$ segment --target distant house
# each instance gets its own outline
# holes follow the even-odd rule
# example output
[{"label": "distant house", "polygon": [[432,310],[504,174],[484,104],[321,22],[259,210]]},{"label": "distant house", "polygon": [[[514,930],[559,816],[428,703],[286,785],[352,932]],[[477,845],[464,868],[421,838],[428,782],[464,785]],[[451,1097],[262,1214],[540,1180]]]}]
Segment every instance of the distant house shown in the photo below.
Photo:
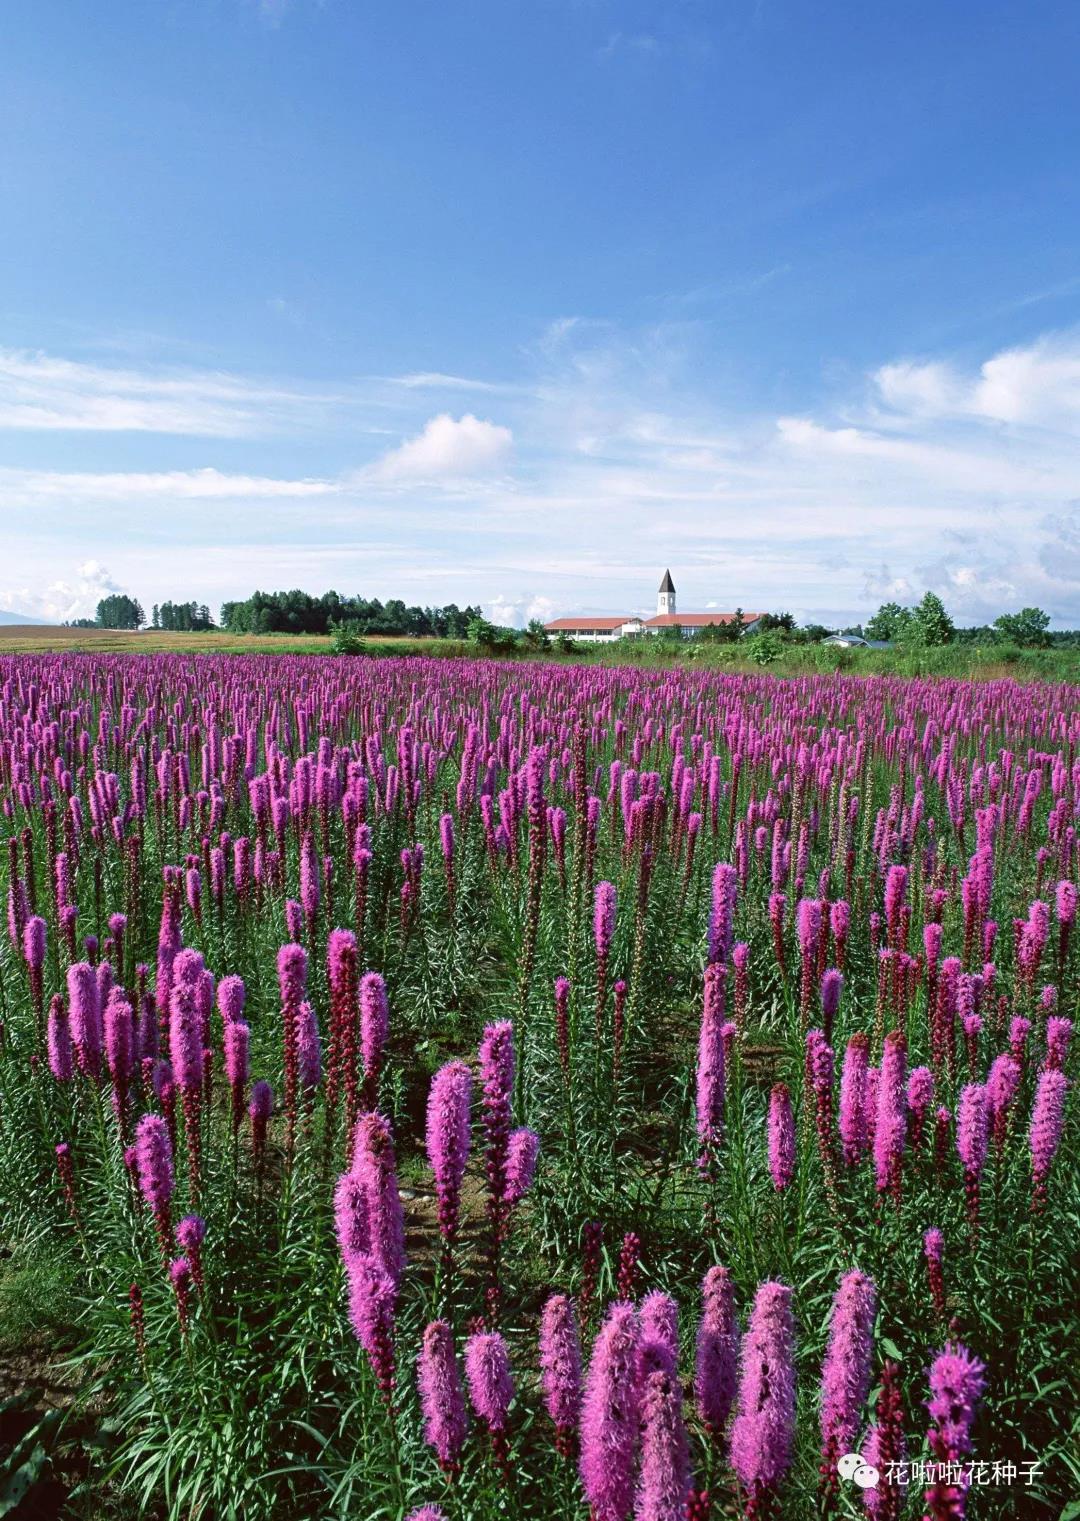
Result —
[{"label": "distant house", "polygon": [[610,641],[629,635],[641,634],[644,627],[642,619],[634,617],[613,617],[593,615],[589,616],[558,618],[544,625],[545,632],[551,635],[565,634],[574,640],[591,642]]},{"label": "distant house", "polygon": [[[678,613],[676,607],[676,592],[669,570],[665,574],[658,590],[656,615],[647,619],[632,616],[614,617],[594,615],[558,618],[545,625],[545,632],[552,635],[564,634],[572,639],[590,642],[610,642],[617,639],[677,630],[683,638],[694,637],[710,626],[732,625],[737,615],[733,612],[704,612]],[[742,629],[745,634],[757,632],[763,613],[752,612],[742,614]]]}]

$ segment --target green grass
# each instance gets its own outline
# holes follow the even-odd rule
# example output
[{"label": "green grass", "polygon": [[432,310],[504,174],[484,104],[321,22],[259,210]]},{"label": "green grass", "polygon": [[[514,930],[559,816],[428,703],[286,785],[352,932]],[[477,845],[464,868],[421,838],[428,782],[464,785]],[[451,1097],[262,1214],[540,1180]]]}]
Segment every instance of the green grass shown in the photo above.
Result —
[{"label": "green grass", "polygon": [[0,1356],[25,1348],[37,1339],[48,1337],[54,1347],[65,1342],[70,1345],[77,1334],[75,1319],[76,1265],[63,1240],[51,1236],[49,1240],[4,1247],[5,1254],[0,1261]]},{"label": "green grass", "polygon": [[[781,656],[767,668],[771,674],[792,677],[839,672],[860,676],[943,677],[953,679],[1080,682],[1080,648],[1021,649],[1013,645],[955,643],[941,648],[918,651],[844,649],[823,645],[785,644]],[[753,657],[753,642],[740,645],[652,638],[620,641],[607,645],[576,645],[569,651],[531,651],[521,643],[492,653],[460,640],[379,636],[364,638],[364,658],[415,657],[458,659],[493,653],[502,659],[657,669],[693,667],[743,674],[761,673]],[[0,654],[41,654],[54,652],[210,655],[332,655],[331,637],[317,634],[232,634],[218,630],[196,633],[131,632],[91,629],[14,626],[0,628]]]}]

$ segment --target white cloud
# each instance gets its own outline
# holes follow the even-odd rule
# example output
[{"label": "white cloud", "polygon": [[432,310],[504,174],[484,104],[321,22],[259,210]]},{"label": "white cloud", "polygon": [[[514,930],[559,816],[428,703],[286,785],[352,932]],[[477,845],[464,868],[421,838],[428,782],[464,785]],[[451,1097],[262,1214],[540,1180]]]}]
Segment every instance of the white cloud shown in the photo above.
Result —
[{"label": "white cloud", "polygon": [[87,560],[77,567],[71,580],[58,579],[47,585],[43,591],[35,591],[27,587],[0,587],[0,604],[4,609],[37,619],[44,623],[63,623],[76,618],[93,616],[99,601],[106,596],[125,590],[112,577],[106,567],[95,560]]},{"label": "white cloud", "polygon": [[149,472],[59,472],[0,469],[0,505],[17,500],[80,502],[121,502],[151,500],[181,501],[192,500],[295,498],[334,495],[342,490],[340,483],[316,479],[294,480],[223,473],[210,467],[185,471]]},{"label": "white cloud", "polygon": [[880,367],[874,379],[882,398],[889,407],[923,417],[941,416],[963,410],[963,383],[950,367],[941,363],[918,364],[902,361]]},{"label": "white cloud", "polygon": [[1005,350],[984,361],[976,372],[965,374],[949,363],[902,361],[880,367],[873,378],[883,401],[897,412],[924,419],[967,418],[986,422],[1064,428],[1074,433],[1080,425],[1080,333],[1074,332],[1045,336],[1028,345]]},{"label": "white cloud", "polygon": [[388,481],[427,480],[474,477],[496,471],[507,462],[514,444],[511,429],[468,413],[456,420],[447,412],[428,420],[420,434],[385,454],[373,467],[372,473],[376,478]]},{"label": "white cloud", "polygon": [[530,596],[524,594],[512,599],[498,594],[492,598],[482,603],[484,614],[491,622],[504,627],[524,627],[534,619],[547,623],[555,616],[556,603],[549,596],[537,594]]},{"label": "white cloud", "polygon": [[34,352],[0,348],[0,429],[45,431],[139,432],[218,437],[252,436],[273,431],[287,418],[298,421],[334,398],[289,389],[221,372],[142,371],[87,364]]}]

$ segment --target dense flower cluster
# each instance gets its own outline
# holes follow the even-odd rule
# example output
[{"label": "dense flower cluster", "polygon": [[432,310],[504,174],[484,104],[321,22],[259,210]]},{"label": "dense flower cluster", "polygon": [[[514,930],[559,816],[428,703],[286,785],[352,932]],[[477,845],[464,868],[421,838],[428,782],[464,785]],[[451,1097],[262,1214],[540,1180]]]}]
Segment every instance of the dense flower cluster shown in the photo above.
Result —
[{"label": "dense flower cluster", "polygon": [[[289,1400],[259,1402],[281,1451],[252,1463],[244,1495],[279,1486],[279,1514],[315,1513],[327,1493],[380,1492],[370,1513],[449,1521],[468,1514],[577,1515],[584,1500],[594,1521],[699,1521],[711,1514],[798,1518],[841,1508],[838,1458],[855,1449],[882,1468],[921,1448],[950,1464],[971,1454],[973,1426],[1002,1361],[1010,1400],[1035,1398],[1047,1380],[1029,1323],[1006,1349],[999,1325],[1024,1309],[1026,1274],[1064,1233],[1076,1161],[1074,1016],[1080,973],[1075,931],[1080,832],[1080,702],[1066,689],[830,677],[791,681],[670,671],[423,661],[105,659],[0,660],[0,802],[8,824],[0,1040],[0,1159],[12,1217],[61,1232],[110,1331],[101,1357],[141,1414],[127,1425],[170,1439],[158,1387],[165,1366],[187,1369],[200,1452],[225,1450],[221,1400],[259,1358],[296,1384]],[[927,1515],[964,1515],[967,1486],[951,1479],[926,1489]],[[870,1515],[896,1521],[904,1489],[891,1479],[861,1501]],[[116,1305],[132,1343],[129,1368],[115,1345]]]}]

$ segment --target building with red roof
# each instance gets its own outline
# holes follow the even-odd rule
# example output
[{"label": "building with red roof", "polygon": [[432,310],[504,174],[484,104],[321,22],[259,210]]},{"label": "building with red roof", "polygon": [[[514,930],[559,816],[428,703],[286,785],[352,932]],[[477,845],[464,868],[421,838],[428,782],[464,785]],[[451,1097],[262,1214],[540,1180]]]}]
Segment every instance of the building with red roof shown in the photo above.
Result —
[{"label": "building with red roof", "polygon": [[[670,570],[666,570],[658,591],[656,615],[650,618],[591,615],[557,618],[544,625],[546,633],[553,635],[564,634],[575,640],[590,642],[608,642],[620,638],[676,630],[685,638],[693,637],[710,626],[724,626],[732,624],[738,615],[734,612],[714,611],[679,613],[676,607],[676,592]],[[749,634],[756,631],[763,615],[759,612],[742,613],[742,631]]]}]

